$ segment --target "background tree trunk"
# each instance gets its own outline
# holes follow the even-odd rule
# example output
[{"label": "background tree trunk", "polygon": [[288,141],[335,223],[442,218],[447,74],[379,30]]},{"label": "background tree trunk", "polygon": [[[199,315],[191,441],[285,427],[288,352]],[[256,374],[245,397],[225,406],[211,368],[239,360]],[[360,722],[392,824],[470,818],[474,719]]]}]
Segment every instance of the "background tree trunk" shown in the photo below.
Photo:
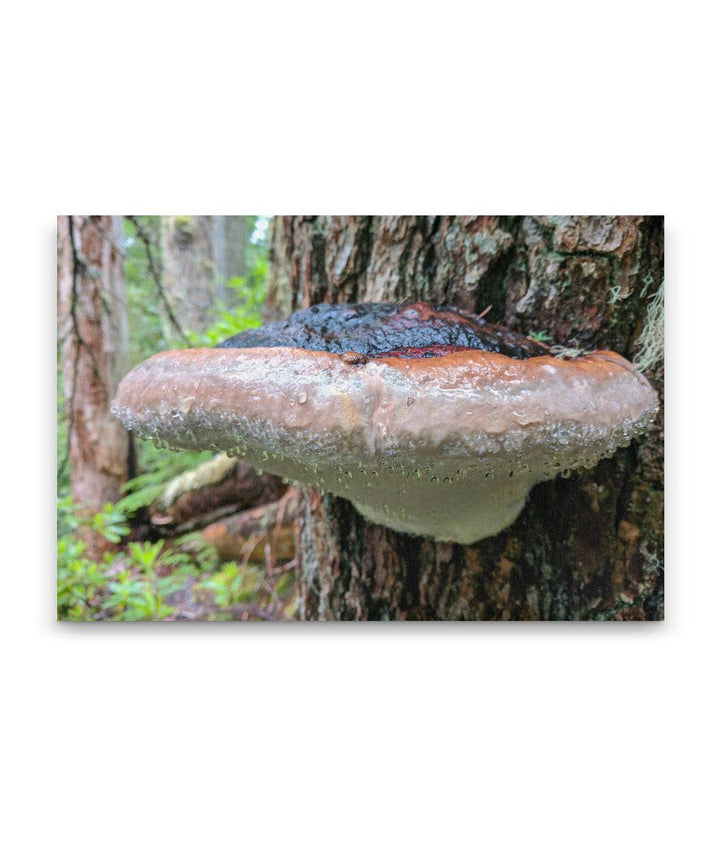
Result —
[{"label": "background tree trunk", "polygon": [[213,231],[212,217],[206,216],[162,216],[161,221],[161,244],[163,264],[163,287],[175,319],[183,332],[203,333],[212,322],[212,311],[217,298],[216,271],[212,245]]},{"label": "background tree trunk", "polygon": [[[73,497],[86,514],[93,514],[121,498],[121,485],[127,480],[130,444],[129,435],[109,410],[118,382],[130,368],[125,284],[122,251],[122,227],[119,219],[107,216],[60,216],[58,220],[58,312],[64,396],[68,423],[68,454],[70,463]],[[109,545],[99,534],[86,530],[83,534],[89,555],[99,557]]]},{"label": "background tree trunk", "polygon": [[212,226],[212,245],[213,261],[216,273],[216,299],[231,305],[237,296],[227,286],[228,280],[237,277],[245,277],[247,272],[246,253],[249,237],[248,218],[244,216],[213,216],[211,220]]},{"label": "background tree trunk", "polygon": [[162,216],[161,221],[161,247],[163,262],[163,288],[174,318],[166,318],[166,335],[175,336],[178,331],[172,327],[179,326],[183,333],[204,333],[214,320],[214,308],[218,301],[231,306],[236,299],[236,294],[226,286],[229,278],[246,276],[247,270],[245,258],[249,237],[247,217],[243,216]]},{"label": "background tree trunk", "polygon": [[[644,438],[588,471],[536,485],[519,519],[502,533],[467,547],[400,534],[366,522],[348,502],[304,487],[300,548],[300,617],[306,619],[660,619],[663,611],[663,412]],[[662,334],[663,225],[660,217],[291,217],[277,218],[273,225],[268,313],[271,318],[320,302],[428,299],[478,313],[491,306],[487,317],[525,333],[546,333],[555,343],[585,349],[610,348],[630,358],[641,353],[642,368],[663,399]]]}]

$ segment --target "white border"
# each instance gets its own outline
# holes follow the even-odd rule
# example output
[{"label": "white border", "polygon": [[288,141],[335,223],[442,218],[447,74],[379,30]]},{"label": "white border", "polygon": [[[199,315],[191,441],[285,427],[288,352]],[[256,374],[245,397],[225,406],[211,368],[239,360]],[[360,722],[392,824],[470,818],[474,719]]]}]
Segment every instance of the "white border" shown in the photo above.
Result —
[{"label": "white border", "polygon": [[[6,185],[2,218],[5,321],[3,516],[3,763],[6,853],[217,853],[238,850],[324,854],[385,853],[705,853],[717,839],[710,804],[716,779],[718,552],[714,547],[717,477],[714,367],[718,321],[718,198],[715,31],[696,2],[670,14],[655,3],[465,5],[460,3],[280,3],[254,8],[129,2],[105,11],[89,2],[15,8],[4,66]],[[54,214],[61,212],[182,212],[297,212],[663,213],[667,215],[668,620],[662,625],[304,626],[57,626],[54,622]]]}]

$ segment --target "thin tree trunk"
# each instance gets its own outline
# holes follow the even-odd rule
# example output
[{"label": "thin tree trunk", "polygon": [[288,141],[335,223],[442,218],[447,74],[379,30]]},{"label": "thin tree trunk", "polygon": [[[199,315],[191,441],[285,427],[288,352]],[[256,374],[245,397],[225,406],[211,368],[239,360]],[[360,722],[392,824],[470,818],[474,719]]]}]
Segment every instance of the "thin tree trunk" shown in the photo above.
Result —
[{"label": "thin tree trunk", "polygon": [[[86,514],[94,514],[121,497],[121,485],[128,479],[129,435],[110,411],[110,404],[119,380],[129,370],[129,346],[127,324],[126,297],[121,244],[122,232],[119,219],[106,216],[60,216],[58,220],[58,311],[65,404],[68,423],[68,447],[73,497]],[[98,556],[109,546],[96,532],[83,532],[89,555]]]},{"label": "thin tree trunk", "polygon": [[236,294],[226,284],[233,278],[244,278],[247,273],[247,268],[245,256],[248,242],[248,229],[247,216],[212,216],[212,248],[213,258],[216,274],[216,296],[218,300],[230,305],[236,300]]},{"label": "thin tree trunk", "polygon": [[203,333],[212,322],[212,313],[217,297],[217,277],[212,244],[213,224],[210,216],[163,216],[161,220],[161,240],[163,263],[163,287],[175,320],[184,333]]},{"label": "thin tree trunk", "polygon": [[[306,619],[605,619],[648,620],[663,617],[663,425],[661,412],[652,428],[642,439],[590,471],[536,485],[518,521],[498,535],[467,547],[400,534],[366,522],[349,502],[306,488],[300,543],[300,617]],[[272,317],[319,302],[428,299],[478,313],[492,306],[486,317],[526,333],[544,333],[557,344],[584,349],[609,348],[638,361],[663,399],[662,334],[663,225],[660,217],[407,217],[283,217],[273,223],[269,312]]]}]

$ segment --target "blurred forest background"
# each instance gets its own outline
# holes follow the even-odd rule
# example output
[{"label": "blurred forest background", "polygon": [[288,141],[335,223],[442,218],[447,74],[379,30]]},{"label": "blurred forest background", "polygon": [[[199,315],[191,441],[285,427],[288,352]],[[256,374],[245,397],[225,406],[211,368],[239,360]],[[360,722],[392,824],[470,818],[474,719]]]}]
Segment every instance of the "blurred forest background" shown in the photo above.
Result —
[{"label": "blurred forest background", "polygon": [[58,363],[57,376],[58,618],[68,620],[214,620],[279,619],[293,616],[294,532],[283,520],[293,508],[280,481],[223,455],[164,449],[130,437],[108,411],[118,380],[133,366],[160,350],[192,346],[212,346],[235,333],[261,324],[266,292],[269,218],[261,216],[88,216],[63,217],[58,219]]}]

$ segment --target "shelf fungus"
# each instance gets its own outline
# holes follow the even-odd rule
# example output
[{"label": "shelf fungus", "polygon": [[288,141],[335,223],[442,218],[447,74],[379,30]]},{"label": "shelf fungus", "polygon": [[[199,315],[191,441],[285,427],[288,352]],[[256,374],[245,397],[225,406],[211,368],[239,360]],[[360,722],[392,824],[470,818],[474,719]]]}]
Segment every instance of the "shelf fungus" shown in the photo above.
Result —
[{"label": "shelf fungus", "polygon": [[258,468],[348,498],[368,520],[404,532],[467,544],[497,533],[517,519],[533,484],[580,467],[591,467],[646,430],[657,412],[657,396],[646,379],[618,354],[604,350],[571,358],[555,357],[540,343],[461,311],[424,304],[319,305],[297,312],[287,320],[242,333],[213,348],[160,352],[129,372],[120,385],[113,409],[128,429],[170,447],[222,450],[243,458]]}]

